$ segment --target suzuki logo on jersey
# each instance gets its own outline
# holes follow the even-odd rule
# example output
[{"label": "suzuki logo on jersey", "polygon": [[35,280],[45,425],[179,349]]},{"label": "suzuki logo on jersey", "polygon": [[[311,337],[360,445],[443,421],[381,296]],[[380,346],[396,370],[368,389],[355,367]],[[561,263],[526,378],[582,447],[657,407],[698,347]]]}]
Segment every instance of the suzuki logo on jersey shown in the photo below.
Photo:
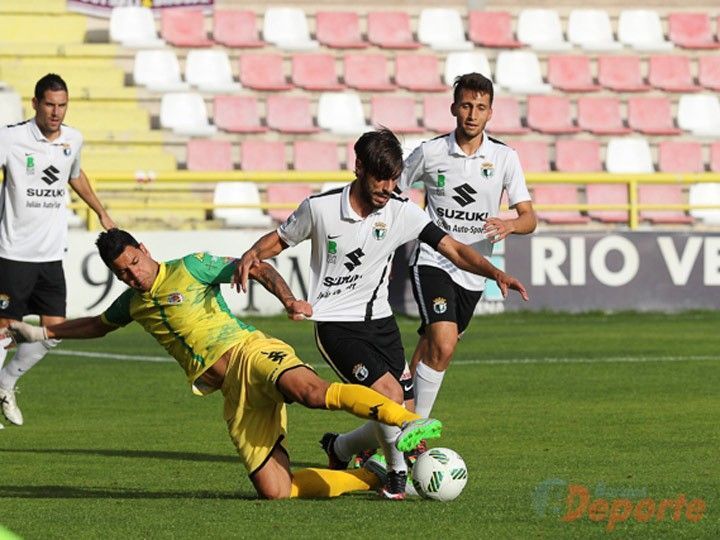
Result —
[{"label": "suzuki logo on jersey", "polygon": [[344,263],[344,265],[349,271],[353,271],[355,268],[361,264],[360,258],[365,255],[363,251],[359,248],[345,255],[350,260]]},{"label": "suzuki logo on jersey", "polygon": [[466,183],[453,189],[458,195],[452,197],[457,203],[464,207],[472,203],[475,199],[470,195],[478,193],[468,184]]},{"label": "suzuki logo on jersey", "polygon": [[[470,221],[486,221],[489,216],[489,212],[479,212],[442,208],[444,207],[437,207],[437,214],[439,218],[443,218]],[[448,230],[448,228],[442,227]]]},{"label": "suzuki logo on jersey", "polygon": [[43,176],[40,178],[49,185],[51,185],[61,179],[57,176],[60,171],[52,165],[43,170]]}]

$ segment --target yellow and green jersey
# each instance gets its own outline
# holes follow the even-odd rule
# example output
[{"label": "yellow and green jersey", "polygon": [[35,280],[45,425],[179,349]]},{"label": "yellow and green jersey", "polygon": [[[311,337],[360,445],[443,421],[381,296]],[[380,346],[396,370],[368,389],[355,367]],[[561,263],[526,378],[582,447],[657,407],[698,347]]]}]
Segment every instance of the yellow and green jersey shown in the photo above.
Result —
[{"label": "yellow and green jersey", "polygon": [[231,313],[221,294],[220,283],[230,283],[235,267],[235,259],[213,256],[208,253],[195,253],[176,260],[160,263],[158,274],[150,290],[144,293],[130,288],[119,296],[101,316],[103,322],[113,326],[124,326],[135,320],[150,333],[181,366],[185,370],[189,383],[193,382],[228,350],[246,339],[256,329],[240,320]]}]

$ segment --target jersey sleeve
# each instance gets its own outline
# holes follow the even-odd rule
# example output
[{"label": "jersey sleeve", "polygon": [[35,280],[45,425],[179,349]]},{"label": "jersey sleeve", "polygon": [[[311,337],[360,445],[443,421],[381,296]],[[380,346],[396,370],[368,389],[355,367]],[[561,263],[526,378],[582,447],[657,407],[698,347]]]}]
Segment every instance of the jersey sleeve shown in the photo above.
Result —
[{"label": "jersey sleeve", "polygon": [[83,143],[83,139],[80,137],[78,149],[75,155],[75,158],[71,167],[69,179],[73,179],[80,177],[81,163],[81,154]]},{"label": "jersey sleeve", "polygon": [[215,256],[206,252],[201,252],[184,256],[183,263],[190,274],[198,281],[205,284],[210,284],[229,283],[231,280],[236,267],[237,259],[230,257],[225,257]]},{"label": "jersey sleeve", "polygon": [[130,303],[132,298],[135,293],[134,289],[128,289],[115,299],[115,300],[101,315],[101,320],[108,325],[118,327],[125,326],[133,320],[130,314]]},{"label": "jersey sleeve", "polygon": [[8,137],[8,129],[4,128],[0,128],[0,168],[5,167],[7,163],[7,157],[9,153],[10,149],[10,145]]},{"label": "jersey sleeve", "polygon": [[414,149],[404,162],[403,171],[398,182],[397,186],[400,192],[403,192],[410,188],[413,183],[421,180],[424,174],[424,156],[423,145],[421,144]]},{"label": "jersey sleeve", "polygon": [[398,245],[401,245],[411,240],[417,239],[425,227],[432,222],[429,216],[425,211],[415,204],[408,201],[403,204],[402,219],[403,234]]},{"label": "jersey sleeve", "polygon": [[284,223],[281,224],[277,231],[282,241],[291,247],[296,245],[310,237],[313,223],[312,210],[310,202],[310,198],[306,198],[300,205],[287,219]]},{"label": "jersey sleeve", "polygon": [[509,152],[505,169],[505,175],[503,179],[503,185],[508,194],[508,202],[510,207],[520,202],[532,200],[527,187],[523,171],[516,151]]}]

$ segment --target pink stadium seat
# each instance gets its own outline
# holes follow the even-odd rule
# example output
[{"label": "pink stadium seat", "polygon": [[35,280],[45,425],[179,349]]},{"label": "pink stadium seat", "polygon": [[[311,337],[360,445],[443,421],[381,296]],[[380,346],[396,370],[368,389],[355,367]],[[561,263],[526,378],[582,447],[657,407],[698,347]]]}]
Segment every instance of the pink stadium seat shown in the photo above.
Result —
[{"label": "pink stadium seat", "polygon": [[711,171],[715,172],[720,173],[720,142],[716,142],[711,145],[710,150],[710,167]]},{"label": "pink stadium seat", "polygon": [[[517,219],[518,215],[517,210],[508,208],[507,210],[500,210],[498,217],[503,220]],[[504,189],[501,196],[501,208],[505,206],[509,206],[509,203],[507,193]]]},{"label": "pink stadium seat", "polygon": [[672,92],[694,92],[701,89],[694,83],[691,71],[690,60],[689,56],[675,55],[658,55],[650,57],[648,80],[653,87]]},{"label": "pink stadium seat", "polygon": [[699,63],[699,74],[698,79],[700,84],[707,89],[720,91],[720,56],[714,55],[709,55],[707,56],[701,56],[698,61]]},{"label": "pink stadium seat", "polygon": [[164,9],[161,15],[161,30],[162,38],[175,47],[209,47],[214,42],[207,38],[204,24],[204,16],[202,10],[184,10]]},{"label": "pink stadium seat", "polygon": [[615,135],[626,134],[632,131],[623,125],[619,99],[612,97],[604,97],[600,98],[588,97],[578,98],[577,106],[578,108],[578,124],[581,129],[595,134],[610,135]]},{"label": "pink stadium seat", "polygon": [[660,172],[673,173],[697,173],[704,172],[704,163],[702,153],[702,146],[700,142],[692,141],[661,141],[658,146],[658,167]]},{"label": "pink stadium seat", "polygon": [[598,59],[598,81],[604,87],[619,92],[634,92],[647,91],[650,87],[643,82],[643,77],[641,72],[640,57],[632,55],[618,55],[614,56],[600,56]]},{"label": "pink stadium seat", "polygon": [[676,135],[682,131],[674,126],[670,100],[668,98],[660,96],[661,97],[633,97],[628,99],[628,123],[630,128],[641,133],[651,135]]},{"label": "pink stadium seat", "polygon": [[596,140],[558,139],[556,143],[556,167],[558,171],[565,172],[598,172],[602,171],[602,165],[600,157],[600,143]]},{"label": "pink stadium seat", "polygon": [[237,133],[261,133],[266,131],[266,128],[260,124],[257,101],[255,96],[216,96],[214,100],[214,122],[217,127],[225,131]]},{"label": "pink stadium seat", "polygon": [[[670,184],[657,185],[641,184],[638,187],[638,199],[640,204],[682,204],[686,203],[682,186]],[[664,223],[673,224],[688,224],[693,222],[693,218],[681,210],[640,210],[639,216],[641,220],[649,221],[654,224]]]},{"label": "pink stadium seat", "polygon": [[279,54],[253,54],[240,56],[240,81],[243,86],[254,90],[271,91],[282,91],[291,89],[293,86],[287,83],[283,67],[283,57]]},{"label": "pink stadium seat", "polygon": [[282,171],[287,169],[284,143],[280,141],[268,141],[253,139],[247,139],[241,143],[240,161],[242,170],[255,171]]},{"label": "pink stadium seat", "polygon": [[707,13],[676,12],[668,14],[669,30],[669,37],[672,42],[681,47],[693,49],[714,49],[720,47],[720,43],[714,39],[709,15]]},{"label": "pink stadium seat", "polygon": [[362,38],[360,28],[359,16],[357,12],[353,11],[334,12],[318,11],[316,14],[316,37],[319,42],[324,45],[333,48],[364,48],[368,45]]},{"label": "pink stadium seat", "polygon": [[370,12],[367,14],[368,36],[369,42],[382,48],[397,49],[414,49],[420,47],[420,44],[414,40],[411,25],[410,15],[405,12],[393,11]]},{"label": "pink stadium seat", "polygon": [[338,83],[334,56],[329,54],[317,53],[311,54],[295,54],[292,59],[292,82],[298,87],[313,91],[335,91],[343,89],[343,85]]},{"label": "pink stadium seat", "polygon": [[527,107],[527,123],[530,128],[542,133],[553,134],[567,134],[579,132],[579,128],[573,125],[570,99],[564,96],[554,96],[532,95],[528,96]]},{"label": "pink stadium seat", "polygon": [[[586,198],[587,204],[628,204],[628,187],[624,184],[588,184],[586,187]],[[588,210],[588,216],[595,220],[605,223],[628,223],[629,213],[625,210],[611,210]]]},{"label": "pink stadium seat", "polygon": [[552,86],[565,92],[586,92],[599,90],[600,86],[594,83],[590,63],[590,58],[583,55],[550,55],[548,58],[548,81]]},{"label": "pink stadium seat", "polygon": [[522,167],[525,172],[548,172],[550,169],[550,163],[548,157],[548,143],[544,141],[528,140],[515,140],[506,144],[517,151]]},{"label": "pink stadium seat", "polygon": [[[551,204],[578,204],[579,200],[577,186],[569,184],[536,184],[533,188],[533,202],[536,205]],[[537,209],[537,215],[539,219],[551,224],[583,224],[590,221],[589,217],[581,215],[579,211],[575,210],[541,210]]]},{"label": "pink stadium seat", "polygon": [[354,142],[348,142],[346,146],[346,163],[345,167],[349,170],[354,170],[355,165],[356,157],[354,149]]},{"label": "pink stadium seat", "polygon": [[[266,189],[267,203],[283,203],[292,204],[296,207],[305,199],[311,195],[313,191],[309,185],[305,184],[294,184],[270,183]],[[284,222],[293,212],[294,208],[286,209],[269,209],[268,214],[276,221],[280,223]]]},{"label": "pink stadium seat", "polygon": [[493,103],[493,113],[487,128],[491,133],[506,134],[520,134],[527,133],[529,130],[521,125],[520,105],[516,97],[495,97]]},{"label": "pink stadium seat", "polygon": [[397,84],[402,87],[409,90],[422,92],[439,91],[447,91],[447,87],[441,82],[438,56],[429,54],[414,54],[412,55],[398,55],[396,58],[396,70],[395,79]]},{"label": "pink stadium seat", "polygon": [[425,128],[432,131],[442,133],[447,133],[454,130],[456,126],[455,118],[450,113],[450,100],[447,96],[433,95],[426,95],[423,99],[423,119]]},{"label": "pink stadium seat", "polygon": [[255,12],[248,10],[239,10],[221,9],[217,6],[214,11],[213,24],[213,36],[216,42],[220,43],[228,47],[252,48],[261,47],[265,45],[264,41],[258,38],[258,28]]},{"label": "pink stadium seat", "polygon": [[347,86],[363,91],[388,91],[395,90],[396,86],[390,82],[388,72],[387,57],[381,54],[346,54],[344,60],[344,81]]},{"label": "pink stadium seat", "polygon": [[233,169],[232,150],[231,143],[227,141],[199,139],[193,139],[188,142],[187,149],[187,169],[193,171],[225,171]]},{"label": "pink stadium seat", "polygon": [[337,154],[337,144],[333,141],[316,141],[298,140],[293,143],[294,151],[294,169],[301,171],[337,171],[341,170]]},{"label": "pink stadium seat", "polygon": [[293,96],[282,94],[274,94],[267,97],[267,123],[269,128],[285,133],[294,134],[303,134],[314,133],[320,131],[317,127],[313,125],[313,117],[311,111],[311,103],[310,98],[303,96]]},{"label": "pink stadium seat", "polygon": [[379,95],[371,97],[371,123],[375,126],[384,126],[398,133],[420,133],[424,130],[418,126],[417,118],[415,112],[415,101],[413,97]]},{"label": "pink stadium seat", "polygon": [[492,12],[480,11],[470,11],[468,15],[469,37],[472,42],[482,47],[492,47],[508,49],[521,47],[523,44],[514,38],[512,24],[512,16],[509,12],[503,11]]}]

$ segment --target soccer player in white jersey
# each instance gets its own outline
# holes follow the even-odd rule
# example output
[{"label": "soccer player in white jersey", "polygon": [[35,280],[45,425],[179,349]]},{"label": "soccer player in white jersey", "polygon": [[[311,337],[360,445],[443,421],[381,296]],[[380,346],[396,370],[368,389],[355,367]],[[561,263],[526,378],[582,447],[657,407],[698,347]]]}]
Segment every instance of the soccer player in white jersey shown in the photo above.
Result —
[{"label": "soccer player in white jersey", "polygon": [[[430,217],[415,204],[393,194],[402,170],[402,149],[393,132],[383,129],[363,134],[356,143],[355,180],[347,186],[310,197],[303,202],[279,229],[260,238],[240,259],[234,281],[245,291],[248,272],[255,262],[276,256],[284,249],[310,238],[312,244],[310,293],[317,346],[324,358],[343,381],[365,385],[401,404],[405,398],[400,379],[406,366],[399,330],[388,302],[388,280],[393,254],[400,245],[418,238],[464,269],[496,280],[504,295],[510,289],[515,289],[527,300],[527,293],[519,281],[496,268],[484,257],[470,247],[455,240],[431,221]],[[386,458],[388,470],[386,485],[379,492],[389,499],[404,499],[407,469],[403,454],[391,445],[397,434],[397,428],[376,423],[342,436],[324,437],[321,443],[328,454],[331,468],[345,468],[353,454],[380,443]]]},{"label": "soccer player in white jersey", "polygon": [[[528,234],[535,230],[536,218],[517,152],[486,133],[485,128],[492,115],[493,83],[478,72],[456,77],[454,84],[454,98],[450,111],[456,119],[456,128],[453,132],[422,143],[407,158],[398,186],[402,192],[416,182],[423,182],[426,194],[426,210],[433,222],[455,239],[469,245],[486,257],[491,256],[494,244],[513,234]],[[467,327],[485,287],[485,278],[462,269],[425,242],[421,242],[411,257],[410,275],[414,294],[421,316],[420,337],[410,366],[414,374],[415,404],[416,412],[425,418],[429,415],[461,334]],[[510,208],[516,209],[517,217],[513,219],[498,218],[500,202],[503,191],[507,192]]]},{"label": "soccer player in white jersey", "polygon": [[[62,260],[66,248],[67,228],[66,192],[69,184],[98,217],[105,230],[115,226],[95,194],[80,167],[80,156],[83,138],[80,132],[63,124],[68,105],[68,88],[62,77],[49,73],[36,82],[32,104],[36,116],[27,121],[0,129],[0,165],[4,170],[4,181],[0,195],[0,328],[29,314],[39,315],[43,325],[57,324],[65,319],[66,289]],[[23,425],[23,417],[14,397],[16,381],[46,355],[60,341],[49,339],[38,343],[26,343],[19,346],[13,358],[0,372],[0,401],[4,415],[12,424]],[[7,350],[0,345],[0,368],[4,362]]]}]

